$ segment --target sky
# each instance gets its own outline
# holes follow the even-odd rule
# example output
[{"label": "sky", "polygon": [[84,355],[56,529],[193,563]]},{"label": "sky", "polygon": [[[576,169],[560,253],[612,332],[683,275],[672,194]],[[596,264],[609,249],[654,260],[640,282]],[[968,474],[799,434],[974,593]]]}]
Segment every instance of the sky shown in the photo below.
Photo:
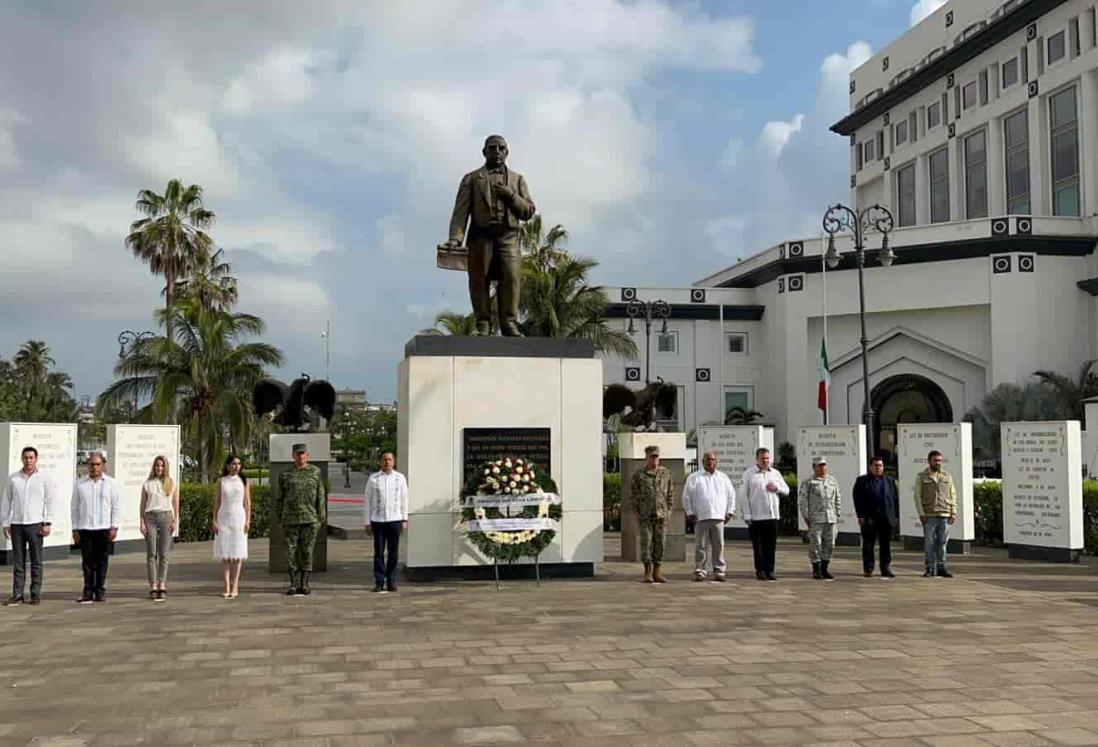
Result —
[{"label": "sky", "polygon": [[284,378],[325,375],[325,325],[330,322],[331,380],[339,388],[365,389],[371,402],[395,400],[397,367],[405,342],[444,309],[469,310],[464,275],[435,269],[433,248],[445,238],[459,178],[480,165],[483,138],[498,131],[509,139],[511,167],[524,174],[545,225],[564,224],[572,253],[598,260],[592,280],[605,285],[685,285],[785,239],[816,234],[825,205],[848,196],[847,142],[827,129],[847,111],[847,74],[939,5],[943,0],[743,0],[680,3],[673,0],[381,0],[129,2],[125,0],[8,0],[0,4],[0,356],[10,358],[27,339],[42,339],[75,382],[75,395],[93,398],[112,380],[121,330],[151,330],[163,283],[123,246],[139,189],[161,192],[169,178],[201,185],[217,220],[210,232],[240,280],[240,311],[258,314],[268,323],[264,338],[285,351]]}]

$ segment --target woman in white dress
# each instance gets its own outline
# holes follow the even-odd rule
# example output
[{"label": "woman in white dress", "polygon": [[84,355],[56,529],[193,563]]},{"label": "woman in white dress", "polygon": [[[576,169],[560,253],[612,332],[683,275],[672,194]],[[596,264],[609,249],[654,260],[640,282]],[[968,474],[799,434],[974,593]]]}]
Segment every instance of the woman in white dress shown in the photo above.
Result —
[{"label": "woman in white dress", "polygon": [[236,598],[238,594],[239,579],[244,561],[247,557],[247,538],[250,527],[251,510],[250,491],[240,458],[231,454],[226,460],[218,486],[218,491],[213,510],[212,530],[215,536],[213,551],[215,557],[221,560],[225,587],[223,597],[227,599]]}]

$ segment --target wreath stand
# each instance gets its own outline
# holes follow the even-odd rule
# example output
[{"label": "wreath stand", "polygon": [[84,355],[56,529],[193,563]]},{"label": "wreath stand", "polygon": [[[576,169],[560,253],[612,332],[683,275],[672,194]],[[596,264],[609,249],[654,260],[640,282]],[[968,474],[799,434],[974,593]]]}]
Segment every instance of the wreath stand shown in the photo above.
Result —
[{"label": "wreath stand", "polygon": [[[540,552],[533,556],[534,560],[536,586],[540,588]],[[493,557],[493,565],[494,569],[496,590],[500,590],[499,566],[498,557]]]}]

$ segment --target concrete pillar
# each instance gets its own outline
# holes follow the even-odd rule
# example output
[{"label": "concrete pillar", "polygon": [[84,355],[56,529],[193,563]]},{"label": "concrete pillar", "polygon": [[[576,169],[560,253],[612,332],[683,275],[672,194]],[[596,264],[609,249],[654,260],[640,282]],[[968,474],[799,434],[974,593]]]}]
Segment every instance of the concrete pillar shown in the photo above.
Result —
[{"label": "concrete pillar", "polygon": [[992,217],[1004,215],[1006,211],[1005,156],[1003,145],[1002,117],[991,118],[988,124],[986,144],[987,148],[988,209],[988,215]]},{"label": "concrete pillar", "polygon": [[1080,153],[1080,183],[1082,187],[1082,216],[1098,215],[1098,70],[1092,69],[1082,73],[1079,88],[1079,112],[1078,116]]},{"label": "concrete pillar", "polygon": [[1031,100],[1027,111],[1028,119],[1031,215],[1039,216],[1051,214],[1049,197],[1046,193],[1048,181],[1046,168],[1047,158],[1045,154],[1048,147],[1047,116],[1047,100],[1043,95]]}]

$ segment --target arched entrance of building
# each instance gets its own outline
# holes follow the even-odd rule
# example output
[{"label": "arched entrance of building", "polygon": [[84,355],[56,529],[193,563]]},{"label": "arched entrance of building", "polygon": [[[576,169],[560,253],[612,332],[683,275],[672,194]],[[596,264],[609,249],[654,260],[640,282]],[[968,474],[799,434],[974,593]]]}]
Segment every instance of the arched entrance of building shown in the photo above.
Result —
[{"label": "arched entrance of building", "polygon": [[871,402],[875,415],[876,433],[871,435],[873,453],[884,455],[886,467],[896,467],[897,423],[953,423],[953,409],[948,397],[938,385],[928,378],[915,374],[902,374],[887,378],[874,387],[871,393]]}]

